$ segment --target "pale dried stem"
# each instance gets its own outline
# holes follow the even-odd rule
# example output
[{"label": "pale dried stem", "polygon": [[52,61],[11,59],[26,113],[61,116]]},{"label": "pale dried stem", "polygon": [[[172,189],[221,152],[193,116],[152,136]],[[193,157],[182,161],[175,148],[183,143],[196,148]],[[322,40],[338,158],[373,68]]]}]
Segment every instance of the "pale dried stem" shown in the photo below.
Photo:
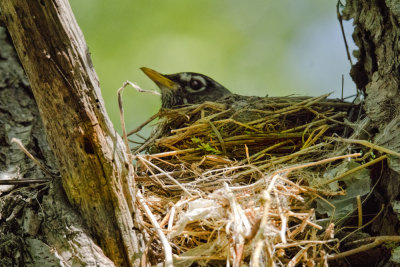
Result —
[{"label": "pale dried stem", "polygon": [[41,164],[39,160],[38,160],[25,148],[20,139],[14,137],[11,139],[11,143],[14,143],[18,145],[18,146],[25,154],[27,156],[47,174],[51,177],[55,176],[42,164]]},{"label": "pale dried stem", "polygon": [[164,251],[165,255],[165,260],[164,264],[169,267],[173,267],[172,249],[167,239],[157,221],[157,220],[151,211],[149,207],[148,207],[144,198],[139,190],[136,195],[136,198],[139,204],[141,205],[150,221],[151,221],[152,225],[157,233],[163,246]]}]

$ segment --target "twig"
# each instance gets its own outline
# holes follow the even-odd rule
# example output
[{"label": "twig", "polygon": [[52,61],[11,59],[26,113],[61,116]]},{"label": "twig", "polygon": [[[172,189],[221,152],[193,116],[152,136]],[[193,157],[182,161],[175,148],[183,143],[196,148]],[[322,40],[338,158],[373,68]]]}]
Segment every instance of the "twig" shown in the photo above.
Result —
[{"label": "twig", "polygon": [[143,155],[145,157],[156,158],[160,158],[173,156],[181,154],[194,152],[199,149],[195,148],[188,148],[190,149],[186,149],[174,151],[170,151],[153,154]]},{"label": "twig", "polygon": [[343,25],[342,16],[340,12],[340,6],[344,6],[343,5],[340,0],[337,3],[337,18],[338,18],[341,29],[342,34],[345,46],[348,59],[351,65],[352,67],[353,65],[347,41],[345,34]]},{"label": "twig", "polygon": [[133,150],[133,154],[137,154],[141,152],[142,151],[147,148],[147,146],[153,142],[162,135],[161,134],[160,132],[157,132],[142,145],[134,151]]},{"label": "twig", "polygon": [[[329,126],[327,125],[322,125],[312,131],[308,138],[304,143],[302,149],[306,148],[314,144],[318,139],[321,136],[329,129]],[[317,133],[317,134],[314,133],[318,132]]]},{"label": "twig", "polygon": [[293,267],[297,265],[297,264],[303,256],[312,245],[313,244],[309,244],[307,245],[299,251],[297,253],[289,262],[287,265],[289,267]]},{"label": "twig", "polygon": [[117,90],[118,100],[119,109],[120,113],[120,120],[121,126],[123,133],[123,139],[125,144],[125,148],[128,154],[130,154],[129,144],[128,141],[126,131],[124,116],[123,106],[122,95],[123,91],[127,85],[131,84],[129,83],[131,82],[127,81],[123,84],[123,86]]},{"label": "twig", "polygon": [[[230,122],[237,125],[253,131],[259,133],[260,133],[264,132],[251,126],[245,123],[243,123],[231,118],[229,118],[227,119],[219,120],[214,122],[214,123],[219,124],[225,124]],[[236,128],[239,129],[239,128],[240,127]]]},{"label": "twig", "polygon": [[264,240],[264,234],[265,228],[267,224],[268,218],[268,212],[270,208],[272,203],[271,192],[275,183],[280,176],[280,173],[274,172],[273,174],[269,176],[271,180],[268,187],[262,194],[263,194],[263,198],[265,202],[264,207],[263,216],[262,216],[259,229],[256,235],[256,247],[252,256],[252,263],[253,261],[252,267],[258,267],[259,265],[259,259],[261,255],[261,251],[265,241]]},{"label": "twig", "polygon": [[303,240],[296,242],[294,242],[286,244],[277,244],[276,243],[275,248],[288,248],[302,246],[309,244],[325,244],[334,242],[338,242],[338,240],[336,239],[332,239],[328,240]]},{"label": "twig", "polygon": [[350,143],[354,143],[362,145],[378,151],[392,155],[398,157],[400,157],[400,153],[389,149],[372,143],[365,140],[351,139],[342,138],[338,137],[327,137],[327,139],[343,142]]},{"label": "twig", "polygon": [[340,121],[333,119],[339,117],[343,118],[346,114],[347,116],[347,112],[339,112],[334,114],[333,116],[329,117],[323,114],[316,111],[310,107],[306,107],[308,108],[306,109],[315,114],[319,117],[323,118],[329,121],[334,122],[334,123],[343,125],[348,126],[353,126],[348,123],[341,121]]},{"label": "twig", "polygon": [[306,217],[305,217],[300,225],[296,227],[296,229],[291,232],[289,236],[290,239],[292,239],[298,234],[304,231],[305,228],[309,219],[314,213],[314,209],[310,209]]},{"label": "twig", "polygon": [[141,129],[155,119],[160,115],[160,111],[158,112],[157,113],[153,115],[143,123],[136,128],[130,131],[127,135],[128,136],[129,136],[140,131]]},{"label": "twig", "polygon": [[280,201],[276,188],[273,189],[275,195],[277,207],[280,219],[281,219],[281,228],[279,232],[279,233],[281,240],[282,243],[287,243],[286,235],[287,231],[287,214],[284,214],[283,210],[282,209],[282,205],[280,202]]},{"label": "twig", "polygon": [[174,254],[173,257],[177,260],[223,260],[227,259],[225,257],[217,256],[179,256]]},{"label": "twig", "polygon": [[138,156],[139,158],[156,169],[160,172],[164,174],[175,184],[185,192],[188,196],[192,197],[193,195],[181,184],[174,178],[166,172],[154,164],[143,157],[142,156]]},{"label": "twig", "polygon": [[363,223],[363,216],[361,199],[360,195],[357,195],[356,198],[358,214],[358,227],[362,227]]},{"label": "twig", "polygon": [[52,177],[54,177],[54,175],[41,163],[25,148],[20,139],[14,137],[14,138],[11,139],[11,143],[14,143],[18,145],[19,147],[25,154],[27,156],[47,174]]},{"label": "twig", "polygon": [[[128,175],[129,175],[133,176],[131,178],[127,179],[127,185],[125,188],[125,190],[129,191],[132,196],[135,196],[136,188],[135,174],[133,165],[132,160],[133,162],[133,157],[129,147],[128,139],[126,133],[126,129],[125,124],[123,107],[122,94],[125,88],[128,84],[132,85],[135,88],[136,85],[128,81],[126,81],[121,88],[119,88],[117,92],[120,115],[120,119],[121,127],[123,132],[123,136],[122,136],[125,146],[126,153],[128,160]],[[116,151],[116,143],[118,137],[116,133],[113,154],[113,158],[114,158]],[[136,208],[131,205],[134,203],[128,203],[131,208],[134,209]]]},{"label": "twig", "polygon": [[158,235],[163,246],[165,255],[165,266],[169,267],[173,267],[173,264],[172,249],[167,239],[157,221],[157,220],[146,203],[140,191],[141,190],[137,190],[136,198],[141,206],[142,206],[147,216],[150,220]]},{"label": "twig", "polygon": [[211,121],[209,120],[208,122],[211,127],[211,128],[219,141],[224,155],[228,154],[227,153],[224,140],[223,139],[221,135],[217,129]]},{"label": "twig", "polygon": [[276,173],[288,172],[288,173],[298,169],[307,168],[313,166],[321,165],[326,163],[342,159],[361,156],[361,153],[352,153],[354,154],[343,155],[326,159],[321,160],[314,162],[303,164],[296,166],[286,168],[275,171],[272,175],[273,175]]},{"label": "twig", "polygon": [[256,243],[254,251],[252,254],[251,261],[252,262],[251,267],[258,267],[259,265],[259,260],[261,256],[262,249],[266,240],[265,241],[263,235],[268,218],[268,212],[270,208],[272,200],[270,194],[269,194],[266,189],[262,194],[263,194],[264,204],[264,210],[263,215],[261,219],[260,225],[255,238],[256,238]]},{"label": "twig", "polygon": [[[269,162],[265,164],[258,166],[257,169],[258,170],[261,170],[269,167],[273,164],[277,164],[282,163],[296,157],[300,155],[305,154],[314,149],[322,147],[327,144],[323,143],[319,143],[319,144],[312,146],[302,150],[296,152],[284,157],[282,157],[278,159],[273,162]],[[313,165],[305,166],[304,168],[307,167],[326,163],[340,159],[342,159],[348,157],[357,157],[361,155],[361,153],[354,153],[356,154],[351,154],[332,158],[321,160],[322,161],[307,163]],[[244,171],[243,171],[237,174],[236,175],[236,176],[243,175],[247,175],[252,173],[256,171],[256,170],[252,169]],[[302,168],[303,165],[299,165],[298,169]],[[260,183],[263,180],[259,180]]]},{"label": "twig", "polygon": [[374,240],[372,243],[360,246],[360,247],[347,251],[333,255],[328,255],[327,258],[329,260],[334,260],[346,257],[365,251],[369,250],[382,244],[382,243],[389,242],[396,242],[396,243],[400,242],[400,236],[377,236],[379,237],[368,238]]},{"label": "twig", "polygon": [[39,178],[35,179],[23,178],[21,179],[14,179],[0,180],[0,185],[15,185],[24,184],[41,183],[45,183],[51,181],[51,179],[47,178]]},{"label": "twig", "polygon": [[344,95],[343,97],[344,91],[344,76],[342,73],[341,80],[341,100],[344,101]]},{"label": "twig", "polygon": [[129,84],[130,85],[134,88],[139,92],[148,93],[153,94],[158,96],[162,95],[159,92],[151,90],[146,90],[141,88],[141,87],[134,83],[129,81],[128,79],[124,84],[124,88],[125,87]]},{"label": "twig", "polygon": [[348,238],[353,234],[361,230],[372,223],[372,222],[376,220],[384,210],[384,205],[381,205],[381,208],[379,212],[368,222],[364,225],[360,227],[359,227],[350,233],[340,240],[341,243]]},{"label": "twig", "polygon": [[[338,122],[341,124],[343,124],[348,125],[344,123],[341,123],[338,121],[333,119],[335,118],[342,117],[345,115],[345,112],[340,112],[330,117],[326,117],[324,114],[314,113],[323,118],[323,119],[311,122],[303,125],[297,126],[293,128],[282,131],[280,132],[283,133],[287,133],[300,130],[305,128],[307,127],[316,126],[323,123],[327,123],[325,122],[328,121]],[[312,112],[313,110],[308,108],[306,109]]]},{"label": "twig", "polygon": [[147,177],[156,185],[158,185],[166,192],[165,188],[164,190],[165,185],[161,182],[158,176],[154,172],[143,159],[142,157],[137,157],[142,164],[147,168],[152,175]]},{"label": "twig", "polygon": [[246,157],[246,159],[244,159],[238,162],[237,165],[240,165],[246,162],[247,161],[250,165],[250,160],[256,158],[256,160],[258,156],[261,156],[267,152],[275,149],[292,142],[291,140],[286,140],[268,147],[265,149],[250,156],[251,157]]},{"label": "twig", "polygon": [[323,186],[339,180],[346,176],[356,172],[364,168],[366,168],[379,162],[387,158],[387,155],[384,155],[367,163],[354,168],[349,170],[334,178],[323,182],[323,183],[318,184],[317,186]]}]

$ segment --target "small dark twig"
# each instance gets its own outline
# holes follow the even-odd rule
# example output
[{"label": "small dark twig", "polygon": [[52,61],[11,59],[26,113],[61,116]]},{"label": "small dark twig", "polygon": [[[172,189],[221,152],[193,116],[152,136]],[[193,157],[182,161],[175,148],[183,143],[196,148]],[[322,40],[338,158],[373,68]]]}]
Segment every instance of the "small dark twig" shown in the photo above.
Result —
[{"label": "small dark twig", "polygon": [[372,240],[373,242],[348,251],[347,251],[333,255],[328,255],[327,258],[329,260],[335,260],[346,257],[362,252],[372,249],[384,243],[388,242],[399,243],[400,241],[400,236],[379,236],[375,237],[372,237],[368,239],[364,239],[367,241]]},{"label": "small dark twig", "polygon": [[343,25],[343,21],[342,16],[340,12],[340,7],[343,6],[343,5],[340,0],[337,3],[337,18],[338,18],[341,29],[342,34],[345,46],[348,59],[352,67],[353,65],[347,41],[345,34]]},{"label": "small dark twig", "polygon": [[52,177],[54,177],[54,173],[53,175],[50,170],[49,170],[37,159],[25,148],[20,139],[16,138],[12,138],[11,141],[11,142],[16,144],[25,154],[27,156],[36,164],[38,165],[40,169],[41,169],[47,174]]},{"label": "small dark twig", "polygon": [[158,138],[161,136],[161,132],[157,132],[148,139],[147,139],[145,143],[135,150],[134,149],[133,154],[137,154],[144,150],[147,146],[153,142]]},{"label": "small dark twig", "polygon": [[134,140],[128,139],[129,142],[135,144],[142,145],[143,143],[144,142],[139,142]]},{"label": "small dark twig", "polygon": [[342,84],[341,89],[341,101],[344,101],[344,76],[342,73],[342,82],[341,86]]},{"label": "small dark twig", "polygon": [[157,112],[157,113],[153,115],[143,123],[136,128],[130,131],[127,135],[128,136],[129,136],[140,131],[142,128],[155,119],[159,116],[160,112]]},{"label": "small dark twig", "polygon": [[12,179],[0,180],[0,185],[21,185],[36,183],[44,183],[49,182],[52,180],[48,178],[41,178],[33,179],[35,178],[30,179],[28,178],[24,178],[22,179]]},{"label": "small dark twig", "polygon": [[354,94],[343,98],[343,102],[344,101],[348,99],[357,97],[357,94]]}]

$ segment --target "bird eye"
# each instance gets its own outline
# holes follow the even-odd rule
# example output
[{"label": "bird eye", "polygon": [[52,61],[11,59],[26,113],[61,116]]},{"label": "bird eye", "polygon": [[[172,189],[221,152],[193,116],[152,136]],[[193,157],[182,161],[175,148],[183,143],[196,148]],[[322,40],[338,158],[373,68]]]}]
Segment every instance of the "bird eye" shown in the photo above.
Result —
[{"label": "bird eye", "polygon": [[195,79],[193,79],[190,81],[190,85],[191,89],[196,90],[202,89],[205,86],[204,83],[199,80]]}]

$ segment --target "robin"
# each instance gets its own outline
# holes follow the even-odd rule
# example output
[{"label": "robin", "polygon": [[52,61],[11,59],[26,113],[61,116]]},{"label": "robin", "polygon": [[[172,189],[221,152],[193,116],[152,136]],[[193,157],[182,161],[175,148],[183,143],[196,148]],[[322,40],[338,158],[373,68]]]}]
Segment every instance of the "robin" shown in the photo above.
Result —
[{"label": "robin", "polygon": [[202,74],[191,72],[184,72],[173,74],[162,74],[152,69],[146,67],[142,67],[141,70],[161,89],[162,108],[175,108],[187,104],[198,104],[207,101],[215,101],[221,98],[232,94],[228,89],[209,77]]}]

